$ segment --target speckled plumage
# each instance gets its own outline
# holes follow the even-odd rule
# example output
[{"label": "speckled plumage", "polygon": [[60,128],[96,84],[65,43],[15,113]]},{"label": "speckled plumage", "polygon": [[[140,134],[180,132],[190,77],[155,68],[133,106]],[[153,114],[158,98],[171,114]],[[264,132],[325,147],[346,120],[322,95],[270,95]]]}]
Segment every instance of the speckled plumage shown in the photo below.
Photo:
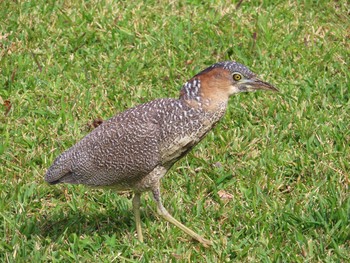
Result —
[{"label": "speckled plumage", "polygon": [[[130,189],[135,192],[134,207],[139,238],[142,240],[142,236],[138,209],[140,193],[146,191],[152,191],[157,202],[159,212],[169,221],[177,225],[191,236],[204,244],[209,244],[211,241],[206,240],[171,217],[162,205],[160,200],[159,181],[178,159],[182,157],[206,135],[225,113],[229,96],[235,93],[257,89],[265,89],[276,90],[273,86],[256,78],[255,74],[240,63],[229,61],[217,63],[204,70],[185,83],[181,91],[179,99],[158,99],[127,110],[104,122],[75,145],[60,155],[46,173],[45,180],[51,184],[62,183],[83,184],[94,187],[112,187],[118,190],[126,190]],[[238,72],[241,77],[241,81],[236,81],[231,76]]]},{"label": "speckled plumage", "polygon": [[144,185],[137,183],[159,165],[168,170],[176,161],[205,135],[224,113],[225,105],[215,112],[205,112],[202,108],[195,109],[188,106],[181,99],[158,99],[127,110],[104,122],[74,146],[58,157],[47,173],[46,180],[52,183],[63,182],[77,184],[84,184],[95,187],[112,186],[120,190],[131,189],[137,191],[151,190],[151,185]]}]

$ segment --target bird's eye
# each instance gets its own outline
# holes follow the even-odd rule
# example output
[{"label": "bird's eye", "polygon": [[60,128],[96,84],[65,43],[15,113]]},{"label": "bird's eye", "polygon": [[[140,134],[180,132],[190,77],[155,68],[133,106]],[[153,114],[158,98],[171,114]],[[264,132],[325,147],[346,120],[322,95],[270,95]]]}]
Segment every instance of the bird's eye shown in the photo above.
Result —
[{"label": "bird's eye", "polygon": [[242,79],[242,75],[238,73],[235,73],[232,75],[234,80],[237,81],[241,80]]}]

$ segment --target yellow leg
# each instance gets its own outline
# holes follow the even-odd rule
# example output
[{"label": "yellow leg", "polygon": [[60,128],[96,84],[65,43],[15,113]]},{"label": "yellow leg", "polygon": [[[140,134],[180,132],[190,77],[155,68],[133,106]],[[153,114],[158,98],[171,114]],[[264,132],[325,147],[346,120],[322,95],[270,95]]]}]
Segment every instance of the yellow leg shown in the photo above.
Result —
[{"label": "yellow leg", "polygon": [[201,243],[206,247],[213,245],[211,241],[204,238],[203,237],[184,225],[173,217],[170,214],[164,207],[162,204],[160,194],[159,188],[153,190],[154,199],[156,200],[157,204],[157,211],[164,219],[178,227],[187,234],[191,236],[194,239]]},{"label": "yellow leg", "polygon": [[134,197],[132,201],[133,207],[134,216],[135,216],[136,229],[139,241],[142,242],[143,242],[143,238],[141,226],[140,211],[140,201],[141,193],[135,193]]}]

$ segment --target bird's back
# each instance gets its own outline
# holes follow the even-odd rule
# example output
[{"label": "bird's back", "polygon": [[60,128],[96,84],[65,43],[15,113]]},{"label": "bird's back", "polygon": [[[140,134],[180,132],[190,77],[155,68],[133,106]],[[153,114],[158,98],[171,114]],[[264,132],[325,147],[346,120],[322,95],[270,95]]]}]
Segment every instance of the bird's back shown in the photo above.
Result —
[{"label": "bird's back", "polygon": [[200,109],[191,108],[181,100],[173,99],[159,99],[138,106],[121,113],[104,122],[75,145],[60,155],[49,169],[45,177],[46,181],[52,184],[61,182],[94,186],[111,186],[121,189],[131,189],[156,167],[161,166],[168,170],[171,166],[201,140],[204,136],[220,118],[224,112],[224,106],[219,113],[208,113]]}]

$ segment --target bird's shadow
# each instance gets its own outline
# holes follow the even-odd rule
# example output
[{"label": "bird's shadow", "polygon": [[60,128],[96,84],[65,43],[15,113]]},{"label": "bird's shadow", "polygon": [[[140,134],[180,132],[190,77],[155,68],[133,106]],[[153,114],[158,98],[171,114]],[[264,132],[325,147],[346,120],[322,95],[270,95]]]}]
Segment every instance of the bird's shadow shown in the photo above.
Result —
[{"label": "bird's shadow", "polygon": [[[38,234],[44,237],[48,237],[53,240],[56,240],[60,238],[64,235],[68,236],[71,234],[75,234],[79,236],[84,235],[93,235],[97,232],[100,236],[105,235],[111,235],[115,234],[120,235],[126,232],[134,233],[135,229],[135,224],[134,215],[131,207],[129,208],[117,209],[109,209],[102,212],[89,212],[71,209],[65,212],[65,213],[57,211],[50,211],[40,216],[42,217],[37,221],[41,222],[36,227]],[[141,212],[141,221],[145,220],[146,216],[150,220],[156,220],[149,209],[146,213],[144,208]]]}]

